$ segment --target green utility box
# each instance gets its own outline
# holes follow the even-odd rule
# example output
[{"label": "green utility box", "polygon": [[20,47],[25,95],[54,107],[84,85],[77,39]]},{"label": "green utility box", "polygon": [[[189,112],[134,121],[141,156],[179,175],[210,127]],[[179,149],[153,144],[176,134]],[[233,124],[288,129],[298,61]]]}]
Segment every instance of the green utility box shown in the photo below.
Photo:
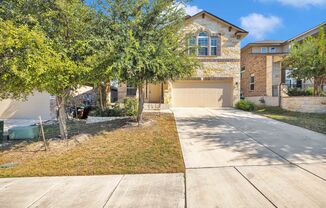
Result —
[{"label": "green utility box", "polygon": [[9,139],[14,140],[31,139],[38,139],[39,137],[39,130],[38,126],[26,126],[24,127],[15,127],[8,130],[9,138]]},{"label": "green utility box", "polygon": [[0,119],[0,143],[2,143],[4,139],[4,121],[1,121]]}]

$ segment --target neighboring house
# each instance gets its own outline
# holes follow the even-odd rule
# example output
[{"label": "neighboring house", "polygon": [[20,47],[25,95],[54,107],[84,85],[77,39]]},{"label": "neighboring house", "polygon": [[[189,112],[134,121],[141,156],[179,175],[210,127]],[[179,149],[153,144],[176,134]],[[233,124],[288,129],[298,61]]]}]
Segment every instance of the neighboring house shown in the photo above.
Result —
[{"label": "neighboring house", "polygon": [[282,65],[282,60],[286,57],[290,50],[291,44],[294,42],[303,40],[309,36],[314,36],[318,34],[321,26],[326,30],[326,23],[323,23],[295,37],[285,41],[272,40],[268,41],[261,41],[247,44],[246,46],[241,49],[241,94],[247,99],[259,104],[264,100],[266,105],[275,106],[279,106],[279,86],[284,83],[290,87],[294,87],[301,88],[313,85],[310,81],[301,80],[297,80],[289,76],[291,69],[284,68]]},{"label": "neighboring house", "polygon": [[40,115],[44,120],[47,120],[55,118],[56,114],[53,110],[53,106],[55,106],[55,97],[54,97],[47,93],[42,93],[36,92],[32,95],[28,96],[25,101],[20,101],[9,99],[0,101],[0,119],[26,119],[37,120]]},{"label": "neighboring house", "polygon": [[[159,84],[155,84],[147,83],[145,89],[145,102],[150,103],[159,103],[169,107],[232,107],[240,98],[240,42],[248,33],[248,32],[210,13],[205,10],[193,16],[188,16],[185,21],[185,26],[183,30],[185,34],[190,36],[189,44],[189,53],[195,52],[203,66],[197,70],[194,76],[184,80],[171,81],[167,80],[163,83]],[[118,101],[121,102],[125,97],[132,96],[136,96],[138,90],[129,84],[120,84],[118,88]]]},{"label": "neighboring house", "polygon": [[[52,120],[57,118],[57,112],[56,97],[52,96],[48,93],[44,92],[34,92],[33,95],[28,96],[24,101],[9,99],[0,101],[0,119],[10,119],[35,120],[38,120],[38,117],[41,116],[43,120]],[[88,105],[93,105],[96,103],[97,91],[90,87],[85,86],[79,88],[72,95],[72,99],[68,100],[67,105],[73,106]]]}]

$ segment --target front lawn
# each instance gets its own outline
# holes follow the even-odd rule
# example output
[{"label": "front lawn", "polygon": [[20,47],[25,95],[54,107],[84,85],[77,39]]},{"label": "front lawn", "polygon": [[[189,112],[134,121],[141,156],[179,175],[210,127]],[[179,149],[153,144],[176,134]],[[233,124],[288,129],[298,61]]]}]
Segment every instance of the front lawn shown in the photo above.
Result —
[{"label": "front lawn", "polygon": [[[127,121],[117,121],[116,125],[109,124],[105,131],[98,132],[97,134],[91,134],[79,135],[68,142],[57,140],[50,141],[50,151],[45,152],[41,142],[34,142],[30,143],[24,142],[0,150],[0,165],[10,163],[18,165],[11,168],[0,168],[0,177],[31,176],[95,175],[110,174],[158,173],[167,173],[184,172],[184,165],[174,118],[172,114],[155,114],[145,114],[145,118],[148,122],[141,127],[128,124]],[[93,128],[83,125],[83,128]]]},{"label": "front lawn", "polygon": [[307,113],[293,112],[284,110],[278,107],[264,107],[256,110],[255,113],[271,118],[277,120],[308,129],[318,132],[326,134],[326,114]]}]

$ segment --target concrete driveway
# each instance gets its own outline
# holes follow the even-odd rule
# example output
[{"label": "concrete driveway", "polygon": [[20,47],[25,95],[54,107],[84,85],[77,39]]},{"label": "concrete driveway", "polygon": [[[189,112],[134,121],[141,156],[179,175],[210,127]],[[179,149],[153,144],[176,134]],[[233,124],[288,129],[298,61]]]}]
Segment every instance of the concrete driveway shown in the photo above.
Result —
[{"label": "concrete driveway", "polygon": [[185,108],[175,108],[174,112],[186,167],[186,193],[187,207],[322,207],[326,207],[326,135],[321,134],[250,113],[231,109]]}]

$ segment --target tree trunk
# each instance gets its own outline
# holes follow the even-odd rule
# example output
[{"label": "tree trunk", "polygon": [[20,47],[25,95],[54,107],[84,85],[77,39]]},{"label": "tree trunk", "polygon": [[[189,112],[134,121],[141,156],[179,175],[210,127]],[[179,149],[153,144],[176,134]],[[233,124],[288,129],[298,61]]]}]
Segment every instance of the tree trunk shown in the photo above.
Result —
[{"label": "tree trunk", "polygon": [[104,111],[103,100],[102,90],[102,86],[101,83],[98,87],[99,96],[99,100],[100,106],[102,111]]},{"label": "tree trunk", "polygon": [[105,95],[106,98],[105,107],[108,107],[106,106],[111,105],[111,93],[110,82],[107,82],[106,85],[105,89],[105,93],[106,97]]},{"label": "tree trunk", "polygon": [[322,91],[322,87],[323,79],[318,77],[317,76],[314,80],[315,95],[313,96],[320,96]]},{"label": "tree trunk", "polygon": [[316,80],[314,78],[313,85],[313,96],[316,96]]},{"label": "tree trunk", "polygon": [[137,120],[139,126],[142,120],[143,109],[144,103],[144,97],[143,84],[139,84],[141,85],[138,85],[138,94],[139,92],[138,101],[138,105]]},{"label": "tree trunk", "polygon": [[58,96],[57,97],[58,115],[59,115],[58,117],[60,133],[62,139],[68,139],[68,134],[66,122],[65,104],[65,100],[64,97]]}]

